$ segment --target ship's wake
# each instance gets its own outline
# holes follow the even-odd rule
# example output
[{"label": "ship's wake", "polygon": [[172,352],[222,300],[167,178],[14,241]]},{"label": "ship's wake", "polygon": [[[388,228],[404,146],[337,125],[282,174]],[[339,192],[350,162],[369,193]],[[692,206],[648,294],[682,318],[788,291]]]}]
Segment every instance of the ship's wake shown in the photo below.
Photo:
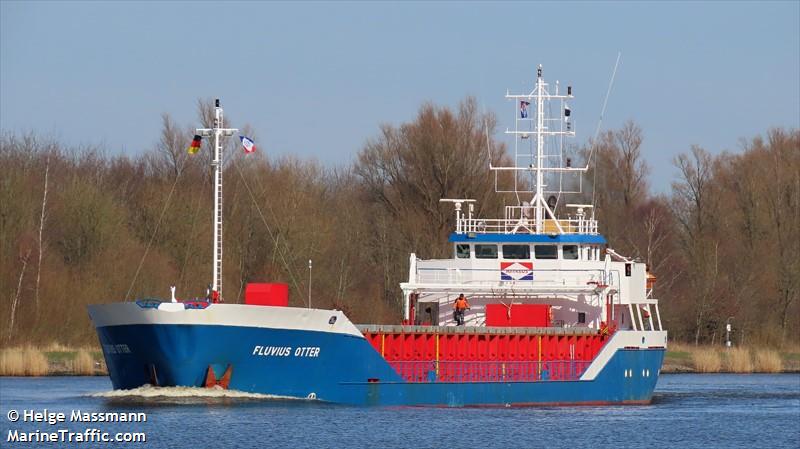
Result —
[{"label": "ship's wake", "polygon": [[219,387],[212,388],[192,387],[160,387],[145,385],[137,388],[125,390],[115,390],[90,394],[90,397],[105,399],[112,402],[129,403],[162,404],[226,404],[239,402],[262,401],[301,401],[310,400],[285,396],[271,395],[223,389]]}]

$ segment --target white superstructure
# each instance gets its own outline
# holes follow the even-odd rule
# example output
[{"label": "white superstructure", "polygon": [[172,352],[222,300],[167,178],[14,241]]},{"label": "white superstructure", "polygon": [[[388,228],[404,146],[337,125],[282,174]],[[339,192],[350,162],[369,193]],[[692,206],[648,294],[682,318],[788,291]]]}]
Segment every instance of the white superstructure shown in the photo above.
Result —
[{"label": "white superstructure", "polygon": [[[515,126],[505,132],[514,138],[514,165],[505,167],[489,167],[495,174],[495,191],[515,196],[516,204],[505,206],[503,218],[480,218],[474,216],[474,199],[442,199],[455,207],[455,230],[449,239],[453,246],[453,259],[422,260],[411,254],[408,281],[401,284],[404,298],[404,318],[409,321],[442,326],[455,325],[452,314],[454,300],[463,292],[472,306],[466,314],[466,325],[486,326],[486,304],[503,304],[511,315],[517,304],[545,304],[551,306],[551,325],[567,328],[584,327],[598,329],[611,326],[619,330],[662,331],[657,299],[651,298],[653,277],[649,275],[645,264],[622,256],[607,247],[605,238],[599,234],[592,204],[567,204],[566,196],[582,192],[582,175],[589,167],[574,167],[566,149],[565,139],[575,136],[575,126],[568,102],[574,99],[570,85],[563,94],[558,82],[553,86],[545,82],[539,65],[533,90],[525,94],[506,94],[506,98],[514,102]],[[510,179],[513,185],[504,187],[500,181]],[[565,211],[565,216],[558,217],[557,211]]]}]

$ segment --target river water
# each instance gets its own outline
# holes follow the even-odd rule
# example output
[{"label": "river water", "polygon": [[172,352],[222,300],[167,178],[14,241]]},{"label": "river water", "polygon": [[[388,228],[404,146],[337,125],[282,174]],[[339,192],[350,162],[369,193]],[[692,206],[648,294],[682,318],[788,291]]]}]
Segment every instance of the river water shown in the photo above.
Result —
[{"label": "river water", "polygon": [[[107,377],[0,378],[0,447],[113,447],[214,448],[227,447],[258,448],[465,448],[538,448],[542,447],[637,448],[725,448],[729,447],[800,448],[800,374],[765,375],[683,374],[660,376],[652,406],[628,406],[455,409],[441,408],[361,408],[226,392],[197,391],[190,389],[139,389],[134,395],[111,392]],[[61,429],[86,435],[87,429],[96,429],[114,436],[124,432],[144,433],[147,443],[28,443],[7,441],[12,432],[51,433]],[[147,422],[88,422],[70,421],[72,412],[144,412]],[[65,413],[64,423],[25,422],[24,410]],[[9,420],[12,409],[20,415],[16,423]]]}]

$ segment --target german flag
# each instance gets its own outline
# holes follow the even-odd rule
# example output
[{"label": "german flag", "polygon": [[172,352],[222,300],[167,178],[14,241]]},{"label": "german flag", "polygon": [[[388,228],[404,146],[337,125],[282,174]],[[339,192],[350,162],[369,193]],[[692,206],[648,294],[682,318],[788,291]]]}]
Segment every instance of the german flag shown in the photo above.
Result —
[{"label": "german flag", "polygon": [[201,142],[202,138],[200,135],[194,135],[193,139],[190,145],[186,151],[190,154],[194,154],[198,152],[201,146]]}]

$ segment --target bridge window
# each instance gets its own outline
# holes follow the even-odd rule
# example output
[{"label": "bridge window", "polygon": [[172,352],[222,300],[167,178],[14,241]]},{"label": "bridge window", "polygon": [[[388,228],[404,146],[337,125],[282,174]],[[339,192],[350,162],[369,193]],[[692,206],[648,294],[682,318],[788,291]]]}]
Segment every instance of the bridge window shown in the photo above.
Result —
[{"label": "bridge window", "polygon": [[578,245],[564,245],[562,248],[563,255],[563,259],[575,260],[579,258]]},{"label": "bridge window", "polygon": [[535,245],[535,255],[536,259],[557,259],[558,255],[557,253],[558,247],[555,245]]},{"label": "bridge window", "polygon": [[468,244],[457,244],[456,247],[456,257],[461,259],[464,258],[468,259],[470,256],[470,245]]},{"label": "bridge window", "polygon": [[530,245],[503,245],[503,259],[530,259]]},{"label": "bridge window", "polygon": [[475,257],[479,259],[497,259],[498,253],[497,245],[477,244],[475,246]]}]

